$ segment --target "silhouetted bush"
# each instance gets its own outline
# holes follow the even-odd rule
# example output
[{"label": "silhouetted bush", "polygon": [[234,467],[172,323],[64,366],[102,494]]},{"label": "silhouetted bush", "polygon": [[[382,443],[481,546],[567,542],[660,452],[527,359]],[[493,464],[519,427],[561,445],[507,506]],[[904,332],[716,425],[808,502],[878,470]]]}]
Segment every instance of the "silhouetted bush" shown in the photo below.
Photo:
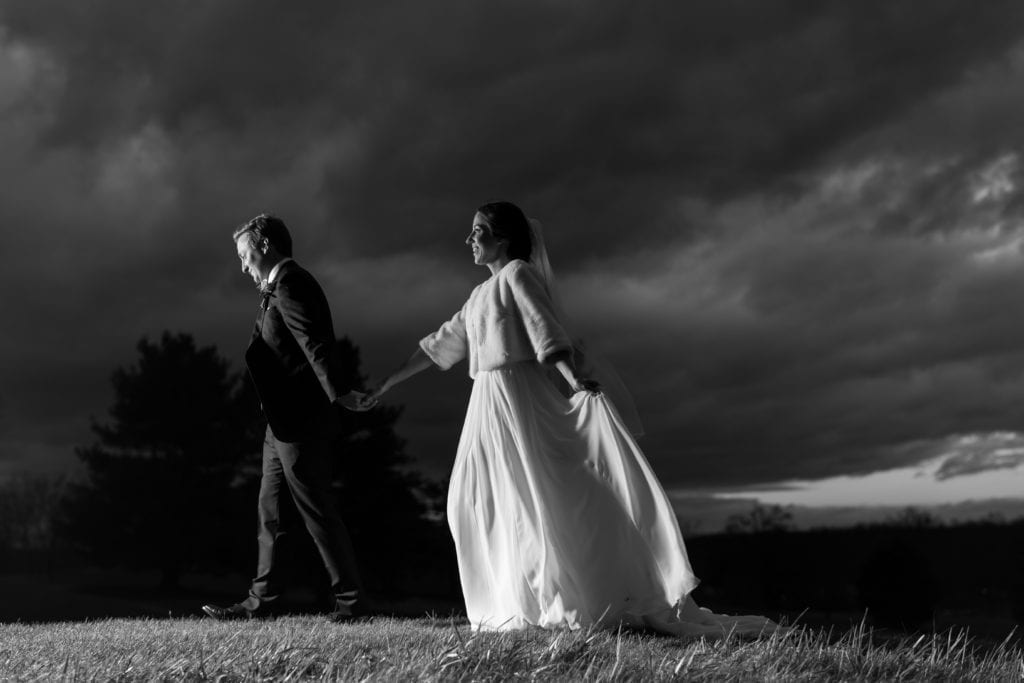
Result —
[{"label": "silhouetted bush", "polygon": [[869,618],[875,623],[882,626],[913,628],[931,621],[938,596],[937,584],[929,563],[914,543],[905,537],[891,537],[880,544],[867,559],[858,578],[857,587],[862,604],[868,611]]},{"label": "silhouetted bush", "polygon": [[63,475],[32,474],[24,472],[13,475],[0,486],[0,550],[11,551],[36,551],[50,548],[54,540],[54,522],[65,491],[66,479]]},{"label": "silhouetted bush", "polygon": [[915,507],[911,506],[905,508],[898,514],[888,517],[881,524],[881,526],[892,527],[907,529],[926,529],[944,526],[944,522],[933,514]]},{"label": "silhouetted bush", "polygon": [[784,532],[790,530],[792,525],[792,513],[784,507],[779,505],[765,505],[755,504],[749,512],[733,514],[727,518],[725,528],[726,534],[745,533],[755,533]]},{"label": "silhouetted bush", "polygon": [[1018,546],[1013,554],[1014,560],[1013,575],[1013,579],[1008,591],[1008,596],[1010,611],[1012,616],[1018,624],[1024,625],[1024,547]]}]

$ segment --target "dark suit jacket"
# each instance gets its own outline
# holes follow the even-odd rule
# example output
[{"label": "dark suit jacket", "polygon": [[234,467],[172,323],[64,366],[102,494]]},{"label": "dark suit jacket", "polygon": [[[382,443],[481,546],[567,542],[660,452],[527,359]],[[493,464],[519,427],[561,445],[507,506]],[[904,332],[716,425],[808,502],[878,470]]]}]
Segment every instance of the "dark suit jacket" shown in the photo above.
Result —
[{"label": "dark suit jacket", "polygon": [[251,341],[245,355],[247,367],[261,401],[263,409],[275,437],[286,442],[302,441],[323,434],[333,415],[332,402],[349,391],[339,374],[334,357],[336,342],[329,305],[321,288],[312,275],[291,260],[281,266],[269,297],[264,300]]}]

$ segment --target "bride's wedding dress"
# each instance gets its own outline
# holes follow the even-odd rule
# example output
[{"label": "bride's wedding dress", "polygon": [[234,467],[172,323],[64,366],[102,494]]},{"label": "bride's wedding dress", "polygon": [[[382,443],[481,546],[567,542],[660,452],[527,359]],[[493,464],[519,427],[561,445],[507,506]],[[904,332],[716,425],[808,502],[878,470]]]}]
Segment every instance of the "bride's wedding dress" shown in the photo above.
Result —
[{"label": "bride's wedding dress", "polygon": [[[475,627],[491,630],[519,629],[531,625],[544,627],[643,626],[678,635],[720,636],[733,632],[752,634],[774,629],[775,625],[763,617],[731,617],[702,610],[687,596],[697,585],[672,506],[649,464],[609,399],[583,391],[565,399],[536,358],[501,362],[487,361],[495,334],[509,336],[508,326],[542,327],[558,338],[557,321],[538,319],[554,313],[546,301],[524,301],[547,294],[542,287],[521,286],[538,280],[529,263],[514,261],[476,288],[460,313],[420,345],[443,368],[468,355],[475,380],[450,481],[447,514],[455,543],[468,618]],[[526,333],[535,348],[546,343],[533,329]]]}]

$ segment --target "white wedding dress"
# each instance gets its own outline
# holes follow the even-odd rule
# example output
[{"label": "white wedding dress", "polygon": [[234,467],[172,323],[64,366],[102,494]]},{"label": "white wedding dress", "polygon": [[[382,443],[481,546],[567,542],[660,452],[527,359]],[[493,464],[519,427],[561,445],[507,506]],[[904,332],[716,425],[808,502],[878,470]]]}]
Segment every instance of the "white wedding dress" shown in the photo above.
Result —
[{"label": "white wedding dress", "polygon": [[[538,360],[518,360],[494,369],[481,370],[472,359],[487,354],[473,345],[484,343],[484,331],[496,316],[488,308],[488,301],[504,300],[508,305],[550,311],[550,307],[499,294],[509,270],[508,266],[477,288],[455,319],[420,344],[444,368],[468,354],[476,375],[449,486],[447,512],[454,539],[467,614],[474,627],[487,630],[519,629],[526,627],[645,626],[676,635],[722,636],[732,632],[756,634],[776,628],[766,618],[717,615],[699,607],[687,596],[697,585],[673,509],[643,453],[606,396],[582,392],[566,399]],[[499,314],[506,324],[523,324],[515,315]]]}]

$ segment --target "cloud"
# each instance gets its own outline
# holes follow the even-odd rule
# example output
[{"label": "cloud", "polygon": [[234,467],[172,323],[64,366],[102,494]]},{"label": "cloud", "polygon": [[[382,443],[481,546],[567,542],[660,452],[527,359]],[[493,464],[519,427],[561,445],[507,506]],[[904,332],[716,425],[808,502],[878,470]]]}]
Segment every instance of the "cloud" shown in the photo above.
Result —
[{"label": "cloud", "polygon": [[941,465],[935,474],[936,479],[941,480],[994,470],[1014,469],[1024,463],[1024,436],[1010,432],[987,435],[972,435],[951,440]]},{"label": "cloud", "polygon": [[[664,467],[680,480],[695,476],[764,477],[785,472],[794,477],[826,476],[831,470],[862,471],[899,466],[915,456],[889,447],[919,437],[1016,428],[1011,407],[1024,398],[1024,332],[1016,322],[1016,293],[1024,283],[1023,259],[1016,245],[1022,233],[1013,205],[1018,191],[1007,193],[1005,210],[967,208],[944,224],[944,231],[892,231],[878,225],[886,218],[886,203],[846,202],[813,187],[797,199],[783,202],[757,195],[722,205],[714,212],[722,228],[702,242],[647,262],[648,273],[633,276],[644,296],[622,296],[643,308],[632,312],[633,345],[645,347],[644,359],[663,358],[667,364],[649,371],[641,383],[663,409],[651,431],[676,434],[678,455],[672,455],[666,442],[654,447]],[[892,194],[903,202],[925,183],[952,184],[950,178],[930,178],[927,168],[909,163],[894,175],[906,189]],[[974,176],[966,169],[958,177],[965,188]],[[926,203],[916,206],[921,215],[934,210]]]},{"label": "cloud", "polygon": [[452,4],[439,8],[387,1],[359,9],[328,2],[305,3],[302,9],[282,12],[276,3],[230,0],[185,7],[175,3],[137,4],[113,0],[55,12],[55,4],[8,0],[0,14],[10,33],[66,66],[66,78],[45,133],[49,143],[88,148],[156,126],[172,138],[198,130],[216,136],[245,130],[238,142],[264,163],[289,168],[313,141],[330,148],[339,129],[358,131],[358,159],[340,154],[317,182],[327,224],[348,226],[348,240],[368,254],[401,248],[434,249],[455,217],[467,222],[474,206],[496,196],[512,197],[561,228],[553,237],[556,246],[574,245],[579,255],[604,255],[694,229],[679,221],[671,200],[680,190],[720,197],[775,183],[837,146],[877,126],[1002,54],[1019,33],[1024,12],[1013,2],[859,3],[774,3],[757,7],[735,2],[656,3],[643,8],[589,7],[560,2]]},{"label": "cloud", "polygon": [[[921,455],[900,445],[970,432],[1018,430],[1012,409],[1024,396],[1022,342],[1013,300],[1021,285],[1021,37],[1023,9],[1013,2],[746,3],[709,1],[597,8],[569,2],[338,5],[321,1],[286,9],[272,2],[148,3],[103,0],[88,4],[8,0],[0,5],[0,219],[12,257],[0,274],[14,325],[0,340],[7,441],[67,451],[88,438],[87,421],[109,401],[108,375],[130,361],[136,339],[168,329],[189,331],[237,359],[251,323],[253,297],[226,240],[232,227],[259,211],[274,210],[292,226],[300,259],[319,275],[335,307],[336,326],[360,343],[368,373],[387,372],[458,306],[483,274],[468,266],[463,241],[475,206],[493,197],[510,197],[541,218],[573,318],[613,360],[632,389],[649,430],[643,445],[667,483],[724,484],[860,472],[903,465]],[[469,382],[458,370],[401,387],[394,396],[408,405],[402,424],[414,454],[433,472],[443,474],[453,454]]]}]

